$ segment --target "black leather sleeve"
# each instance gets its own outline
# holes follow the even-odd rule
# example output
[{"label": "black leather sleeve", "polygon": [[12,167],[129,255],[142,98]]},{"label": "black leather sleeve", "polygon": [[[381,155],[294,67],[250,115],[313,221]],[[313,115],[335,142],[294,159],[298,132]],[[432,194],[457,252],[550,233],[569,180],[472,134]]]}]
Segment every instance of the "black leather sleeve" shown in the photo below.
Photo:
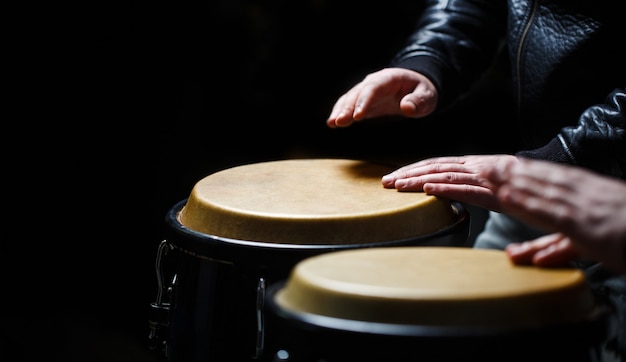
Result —
[{"label": "black leather sleeve", "polygon": [[556,138],[552,139],[546,146],[533,150],[524,151],[517,153],[518,156],[538,159],[543,159],[586,167],[599,172],[621,178],[626,180],[626,87],[616,89],[607,96],[605,103],[592,106],[585,110],[581,115],[576,126],[563,128]]},{"label": "black leather sleeve", "polygon": [[493,62],[504,38],[506,27],[506,0],[426,0],[426,7],[417,22],[416,32],[411,35],[403,48],[398,52],[391,65],[414,70],[426,75],[435,85],[439,92],[439,108],[447,106],[460,95],[469,90],[474,83]]}]

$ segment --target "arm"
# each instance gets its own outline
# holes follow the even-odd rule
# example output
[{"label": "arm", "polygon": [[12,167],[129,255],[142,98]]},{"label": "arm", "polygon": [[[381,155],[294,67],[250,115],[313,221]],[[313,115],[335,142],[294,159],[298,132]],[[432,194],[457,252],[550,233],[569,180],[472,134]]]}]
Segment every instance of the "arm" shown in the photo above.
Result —
[{"label": "arm", "polygon": [[446,107],[470,88],[493,62],[504,38],[506,27],[506,1],[498,0],[468,0],[464,1],[427,1],[427,6],[417,23],[416,30],[409,38],[404,48],[399,51],[392,62],[393,66],[413,70],[424,75],[433,82],[439,93],[439,107]]},{"label": "arm", "polygon": [[538,149],[519,152],[517,155],[525,158],[540,159],[569,164],[585,167],[601,173],[626,179],[626,88],[617,88],[607,96],[605,103],[595,105],[587,109],[580,117],[576,126],[563,128],[557,137],[545,146]]},{"label": "arm", "polygon": [[501,39],[504,34],[506,19],[506,0],[427,0],[426,7],[419,19],[414,33],[408,40],[407,44],[395,57],[390,67],[370,74],[340,97],[334,105],[327,120],[327,125],[332,128],[350,126],[354,121],[383,116],[402,116],[412,118],[424,117],[439,109],[446,107],[468,90],[493,62],[501,44]]},{"label": "arm", "polygon": [[497,165],[489,176],[493,183],[500,205],[504,211],[534,225],[556,233],[522,244],[513,244],[506,249],[513,262],[520,263],[531,263],[548,266],[561,265],[566,261],[579,257],[601,262],[617,272],[626,273],[626,182],[592,172],[583,168],[573,167],[542,161],[520,159],[518,162],[504,162]]},{"label": "arm", "polygon": [[436,157],[423,160],[402,167],[382,177],[382,185],[387,188],[395,188],[399,191],[423,191],[428,194],[435,195],[467,203],[491,210],[500,211],[499,201],[495,195],[495,185],[489,176],[497,164],[509,162],[513,163],[517,162],[517,157],[510,155],[499,154],[495,155],[475,155]]},{"label": "arm", "polygon": [[[608,98],[605,104],[592,106],[583,113],[577,126],[564,128],[548,145],[536,150],[519,152],[515,155],[521,158],[534,158],[581,166],[600,173],[626,179],[626,137],[625,124],[626,96],[623,89],[614,91]],[[469,155],[471,156],[433,158],[420,161],[397,170],[383,178],[383,185],[390,188],[394,187],[400,191],[424,191],[430,194],[453,199],[496,211],[501,211],[498,198],[495,197],[494,184],[489,176],[495,165],[503,160],[514,162],[515,157],[508,155]]]}]

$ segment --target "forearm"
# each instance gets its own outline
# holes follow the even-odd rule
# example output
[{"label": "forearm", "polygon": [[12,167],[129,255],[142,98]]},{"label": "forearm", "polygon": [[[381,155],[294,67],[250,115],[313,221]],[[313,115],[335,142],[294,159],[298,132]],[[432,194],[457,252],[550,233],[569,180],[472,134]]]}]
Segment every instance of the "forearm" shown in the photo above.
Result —
[{"label": "forearm", "polygon": [[608,95],[605,103],[599,104],[588,108],[580,117],[578,123],[575,127],[569,127],[562,129],[558,136],[542,148],[531,150],[522,151],[516,154],[522,157],[546,160],[585,167],[600,173],[626,179],[626,88],[618,88]]},{"label": "forearm", "polygon": [[393,60],[391,65],[417,71],[427,76],[436,86],[440,95],[440,105],[447,105],[464,92],[469,90],[473,84],[493,62],[498,51],[506,28],[506,2],[502,0],[469,0],[443,1],[429,0],[417,24],[417,31],[410,36],[404,48],[399,51]]}]

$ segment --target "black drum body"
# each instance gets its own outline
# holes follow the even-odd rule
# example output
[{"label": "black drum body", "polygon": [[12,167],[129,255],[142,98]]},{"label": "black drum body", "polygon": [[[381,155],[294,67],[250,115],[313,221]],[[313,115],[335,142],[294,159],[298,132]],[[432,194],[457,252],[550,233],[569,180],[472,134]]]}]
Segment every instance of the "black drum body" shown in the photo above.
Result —
[{"label": "black drum body", "polygon": [[266,350],[268,361],[299,362],[450,362],[478,361],[483,362],[549,362],[558,361],[581,362],[601,362],[600,346],[607,332],[607,311],[600,309],[586,321],[532,328],[482,327],[415,325],[359,321],[306,313],[296,313],[283,309],[275,303],[274,296],[284,283],[280,282],[269,286],[266,303],[268,324],[275,336]]},{"label": "black drum body", "polygon": [[168,360],[173,362],[271,361],[275,358],[274,351],[268,352],[268,347],[280,346],[278,329],[268,325],[273,322],[267,317],[266,294],[270,285],[286,279],[294,265],[307,257],[338,250],[387,246],[417,246],[422,245],[465,246],[469,231],[469,214],[462,204],[452,203],[458,217],[455,222],[437,232],[409,239],[367,244],[313,245],[256,242],[219,237],[197,232],[182,225],[177,215],[185,205],[185,199],[170,209],[166,217],[167,235],[161,246],[164,252],[157,264],[160,288],[158,300],[151,306],[165,321],[151,320],[153,338],[164,340],[165,351]]},{"label": "black drum body", "polygon": [[369,362],[382,361],[389,362],[534,361],[565,361],[598,362],[602,343],[607,334],[608,310],[597,302],[581,270],[573,268],[543,268],[513,265],[503,250],[445,247],[408,247],[345,250],[311,257],[295,265],[287,280],[273,283],[266,294],[268,334],[275,335],[266,348],[273,361],[306,362]]}]

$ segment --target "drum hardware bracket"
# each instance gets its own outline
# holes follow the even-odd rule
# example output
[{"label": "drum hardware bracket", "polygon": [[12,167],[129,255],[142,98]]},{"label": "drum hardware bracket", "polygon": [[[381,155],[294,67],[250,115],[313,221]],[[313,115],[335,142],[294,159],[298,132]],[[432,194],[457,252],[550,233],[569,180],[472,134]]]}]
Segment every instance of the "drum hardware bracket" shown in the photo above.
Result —
[{"label": "drum hardware bracket", "polygon": [[[172,290],[171,286],[166,288],[163,282],[165,278],[162,266],[162,261],[165,255],[174,247],[164,239],[159,245],[157,252],[155,267],[156,272],[158,289],[157,294],[156,301],[150,304],[150,312],[149,327],[150,329],[148,337],[149,343],[149,348],[154,351],[160,347],[164,352],[166,349],[166,341],[162,339],[161,328],[169,328],[169,322],[170,300]],[[164,291],[168,297],[166,302],[164,296]],[[176,275],[173,276],[175,281]]]},{"label": "drum hardware bracket", "polygon": [[260,276],[257,286],[256,310],[257,322],[256,350],[255,359],[262,357],[264,346],[264,313],[263,315],[265,297],[266,285],[265,279]]}]

